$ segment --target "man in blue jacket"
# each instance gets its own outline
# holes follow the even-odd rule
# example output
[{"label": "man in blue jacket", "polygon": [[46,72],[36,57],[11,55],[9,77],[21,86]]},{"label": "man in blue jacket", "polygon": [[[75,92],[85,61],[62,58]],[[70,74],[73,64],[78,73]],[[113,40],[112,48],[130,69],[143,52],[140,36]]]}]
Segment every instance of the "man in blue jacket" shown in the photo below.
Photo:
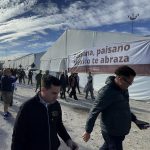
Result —
[{"label": "man in blue jacket", "polygon": [[97,117],[101,112],[101,129],[102,135],[104,139],[104,143],[102,147],[98,150],[123,150],[122,143],[125,138],[125,136],[129,133],[131,126],[131,121],[132,121],[141,129],[146,129],[149,125],[150,124],[139,120],[138,121],[136,117],[131,111],[130,112],[128,87],[133,83],[134,78],[136,75],[135,71],[131,68],[127,66],[121,66],[117,68],[115,72],[116,76],[112,76],[108,77],[106,81],[106,85],[101,89],[99,90],[97,98],[95,103],[89,114],[89,116],[86,123],[85,131],[83,135],[83,139],[86,143],[90,138],[90,134],[92,131]]},{"label": "man in blue jacket", "polygon": [[9,69],[5,69],[3,72],[3,76],[1,78],[1,90],[2,98],[4,102],[4,115],[3,113],[4,119],[6,119],[10,116],[10,112],[8,110],[9,107],[13,98],[13,86],[12,86],[15,81],[16,83],[17,78],[16,77],[14,78],[11,77],[11,70]]},{"label": "man in blue jacket", "polygon": [[60,143],[58,136],[59,135],[71,150],[77,150],[78,148],[77,144],[74,142],[72,140],[65,128],[62,121],[62,114],[61,107],[58,101],[57,102],[58,95],[60,91],[60,80],[55,77],[54,77],[50,75],[43,77],[42,80],[41,91],[36,95],[32,98],[24,103],[21,107],[19,112],[18,113],[14,127],[14,129],[12,137],[12,141],[11,150],[58,150]]}]

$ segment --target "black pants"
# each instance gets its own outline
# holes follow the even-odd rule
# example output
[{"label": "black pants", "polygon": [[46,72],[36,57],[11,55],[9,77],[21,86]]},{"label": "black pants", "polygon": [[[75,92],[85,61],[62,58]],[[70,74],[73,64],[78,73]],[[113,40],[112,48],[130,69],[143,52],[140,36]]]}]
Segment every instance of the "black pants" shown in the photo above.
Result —
[{"label": "black pants", "polygon": [[60,97],[66,99],[66,94],[65,96],[66,88],[67,87],[61,87],[60,92]]},{"label": "black pants", "polygon": [[76,95],[76,87],[72,87],[71,91],[69,95],[69,97],[73,98],[71,97],[74,96],[74,99],[77,100],[78,100],[78,99]]},{"label": "black pants", "polygon": [[41,90],[41,82],[37,81],[36,86],[35,93],[38,89],[38,87],[40,92]]},{"label": "black pants", "polygon": [[122,143],[125,138],[125,136],[113,136],[106,134],[108,133],[102,132],[102,136],[103,136],[105,142],[104,143],[102,146],[102,148],[101,146],[99,150],[123,150],[123,148]]},{"label": "black pants", "polygon": [[21,81],[22,79],[21,83],[23,80],[24,85],[25,83],[25,77],[22,77]]},{"label": "black pants", "polygon": [[88,95],[89,91],[91,95],[91,99],[95,99],[93,91],[93,89],[88,89],[86,92],[85,100],[86,99],[87,99]]},{"label": "black pants", "polygon": [[32,78],[28,78],[28,83],[29,85],[30,81],[32,86]]},{"label": "black pants", "polygon": [[81,93],[80,90],[79,83],[77,83],[77,87],[79,94]]}]

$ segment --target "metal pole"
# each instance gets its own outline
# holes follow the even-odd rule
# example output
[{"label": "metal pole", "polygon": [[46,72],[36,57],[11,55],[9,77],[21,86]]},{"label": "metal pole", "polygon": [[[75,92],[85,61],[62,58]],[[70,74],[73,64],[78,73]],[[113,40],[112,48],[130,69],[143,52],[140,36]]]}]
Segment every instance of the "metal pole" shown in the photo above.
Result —
[{"label": "metal pole", "polygon": [[133,33],[133,20],[131,21],[132,23],[132,35]]},{"label": "metal pole", "polygon": [[133,12],[133,14],[128,16],[128,17],[131,21],[132,25],[132,34],[133,32],[133,21],[136,20],[139,15],[140,14],[136,14],[136,16]]}]

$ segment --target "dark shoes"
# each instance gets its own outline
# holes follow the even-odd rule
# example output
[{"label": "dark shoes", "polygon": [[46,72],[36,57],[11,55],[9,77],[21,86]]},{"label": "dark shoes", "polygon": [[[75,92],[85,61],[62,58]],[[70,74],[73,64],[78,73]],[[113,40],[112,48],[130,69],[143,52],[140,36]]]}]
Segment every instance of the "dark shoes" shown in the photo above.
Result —
[{"label": "dark shoes", "polygon": [[11,116],[11,113],[9,112],[5,112],[3,113],[3,117],[5,120],[9,119],[7,118]]},{"label": "dark shoes", "polygon": [[76,97],[74,97],[74,100],[78,100],[78,98]]}]

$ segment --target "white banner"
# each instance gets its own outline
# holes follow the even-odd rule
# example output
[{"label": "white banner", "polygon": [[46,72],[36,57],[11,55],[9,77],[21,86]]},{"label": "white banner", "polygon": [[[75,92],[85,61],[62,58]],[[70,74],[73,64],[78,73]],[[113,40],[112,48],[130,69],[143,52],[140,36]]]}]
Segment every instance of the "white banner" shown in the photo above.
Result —
[{"label": "white banner", "polygon": [[91,48],[84,49],[75,54],[71,55],[68,56],[68,68],[79,67],[87,66],[92,67],[92,66],[111,65],[125,65],[144,64],[150,64],[150,40],[146,40],[142,41],[139,41],[123,43],[110,44],[108,45]]}]

